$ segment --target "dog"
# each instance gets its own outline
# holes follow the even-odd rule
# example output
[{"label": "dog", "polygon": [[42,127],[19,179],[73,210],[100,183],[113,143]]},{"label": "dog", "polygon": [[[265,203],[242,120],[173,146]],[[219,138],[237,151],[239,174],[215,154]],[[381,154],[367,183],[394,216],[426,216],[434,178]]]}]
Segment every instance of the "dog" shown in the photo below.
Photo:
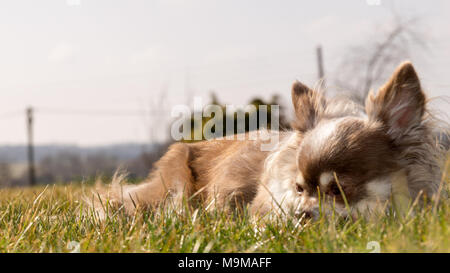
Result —
[{"label": "dog", "polygon": [[[134,185],[123,185],[113,182],[111,188],[98,195],[100,199],[107,200],[111,204],[122,207],[127,213],[133,213],[137,207],[153,209],[168,199],[174,204],[182,205],[187,199],[189,203],[202,203],[207,209],[220,208],[235,210],[246,206],[252,215],[288,215],[317,218],[322,208],[329,213],[332,209],[339,215],[365,214],[374,211],[379,204],[384,204],[390,200],[396,174],[401,173],[405,179],[407,194],[413,199],[421,195],[431,197],[437,195],[440,187],[442,157],[433,135],[433,124],[426,108],[427,100],[414,67],[410,62],[404,62],[395,71],[391,77],[376,93],[370,92],[364,107],[345,99],[327,100],[321,92],[316,91],[297,81],[293,84],[291,96],[295,112],[292,130],[281,132],[268,132],[279,134],[279,141],[274,149],[267,151],[260,150],[261,139],[251,140],[215,140],[192,143],[175,143],[157,163],[145,183]],[[94,207],[101,214],[101,207],[98,201]]]}]

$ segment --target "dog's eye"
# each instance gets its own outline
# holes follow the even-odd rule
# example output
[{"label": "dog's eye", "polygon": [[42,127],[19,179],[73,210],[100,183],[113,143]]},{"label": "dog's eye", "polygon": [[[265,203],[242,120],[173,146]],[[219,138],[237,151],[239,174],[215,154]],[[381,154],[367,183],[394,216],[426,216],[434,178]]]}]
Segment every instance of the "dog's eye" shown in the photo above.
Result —
[{"label": "dog's eye", "polygon": [[303,192],[303,189],[300,184],[296,184],[297,193],[298,192],[300,193]]},{"label": "dog's eye", "polygon": [[335,196],[339,196],[341,193],[338,186],[336,182],[333,181],[333,183],[330,187],[329,192],[330,194]]}]

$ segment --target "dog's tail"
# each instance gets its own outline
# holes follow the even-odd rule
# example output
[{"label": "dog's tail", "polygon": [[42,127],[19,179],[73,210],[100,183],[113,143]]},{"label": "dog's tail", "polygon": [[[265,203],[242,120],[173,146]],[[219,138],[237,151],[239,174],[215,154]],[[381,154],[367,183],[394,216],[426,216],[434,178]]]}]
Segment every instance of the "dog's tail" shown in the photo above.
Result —
[{"label": "dog's tail", "polygon": [[170,147],[168,151],[155,165],[155,169],[150,174],[146,181],[137,185],[125,184],[127,173],[118,169],[114,175],[111,184],[107,185],[98,182],[95,189],[89,196],[85,195],[83,199],[88,204],[89,212],[94,214],[100,219],[105,219],[110,212],[115,211],[119,209],[130,215],[138,208],[147,209],[152,209],[159,205],[168,198],[176,203],[181,203],[185,195],[189,195],[192,190],[192,174],[188,165],[189,155],[189,148],[187,144],[177,143]]},{"label": "dog's tail", "polygon": [[164,189],[164,187],[160,187],[150,181],[150,182],[134,185],[126,183],[127,173],[119,169],[114,175],[110,184],[104,184],[100,182],[97,182],[95,187],[90,194],[85,194],[83,198],[88,208],[87,213],[95,215],[98,219],[103,220],[114,212],[121,210],[130,215],[138,208],[145,208],[155,206],[162,200],[167,193]]}]

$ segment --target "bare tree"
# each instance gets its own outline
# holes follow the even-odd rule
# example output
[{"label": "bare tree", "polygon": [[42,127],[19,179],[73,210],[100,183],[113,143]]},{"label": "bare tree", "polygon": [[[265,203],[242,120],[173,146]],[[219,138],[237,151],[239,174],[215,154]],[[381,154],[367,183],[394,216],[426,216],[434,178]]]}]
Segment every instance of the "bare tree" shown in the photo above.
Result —
[{"label": "bare tree", "polygon": [[146,107],[149,114],[144,117],[144,121],[148,134],[148,144],[142,146],[142,154],[135,159],[129,161],[125,165],[130,172],[131,176],[136,177],[147,176],[156,161],[166,152],[168,147],[173,141],[169,138],[170,132],[170,123],[169,121],[170,113],[167,100],[169,88],[169,82],[166,82],[158,93],[151,97],[150,101]]},{"label": "bare tree", "polygon": [[420,31],[419,24],[419,20],[415,18],[406,20],[402,20],[399,16],[394,15],[394,20],[386,32],[381,32],[376,30],[371,34],[371,38],[366,43],[352,47],[342,59],[336,70],[335,75],[334,84],[339,91],[349,92],[349,94],[356,102],[363,103],[369,91],[378,85],[382,84],[397,65],[402,61],[411,57],[411,50],[414,45],[426,50],[427,45],[424,33]]}]

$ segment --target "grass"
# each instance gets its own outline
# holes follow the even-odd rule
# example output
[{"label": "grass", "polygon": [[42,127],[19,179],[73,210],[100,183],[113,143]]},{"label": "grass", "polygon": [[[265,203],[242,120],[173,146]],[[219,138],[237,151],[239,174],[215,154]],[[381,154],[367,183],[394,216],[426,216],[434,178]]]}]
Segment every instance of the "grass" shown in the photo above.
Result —
[{"label": "grass", "polygon": [[[450,252],[450,202],[447,198],[436,208],[430,203],[421,208],[417,207],[412,208],[413,213],[403,219],[391,215],[369,219],[350,220],[322,218],[318,221],[301,225],[295,220],[284,220],[256,221],[245,215],[230,215],[216,211],[188,210],[180,214],[168,211],[144,212],[131,217],[116,215],[101,223],[94,218],[83,216],[82,212],[85,205],[80,200],[83,190],[90,190],[78,184],[74,185],[4,189],[0,190],[0,252],[69,252],[73,251],[90,252],[370,252],[372,244],[379,244],[381,252]],[[450,182],[448,174],[444,179],[447,189]]]}]

